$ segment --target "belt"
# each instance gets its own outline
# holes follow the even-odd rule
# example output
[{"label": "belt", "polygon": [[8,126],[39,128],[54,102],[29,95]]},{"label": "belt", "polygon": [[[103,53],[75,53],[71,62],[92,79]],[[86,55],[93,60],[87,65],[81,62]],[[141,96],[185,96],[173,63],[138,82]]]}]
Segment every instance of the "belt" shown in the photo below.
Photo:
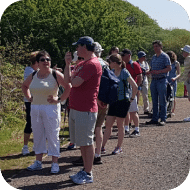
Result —
[{"label": "belt", "polygon": [[165,78],[167,77],[163,77],[159,78],[152,78],[152,80],[160,80]]}]

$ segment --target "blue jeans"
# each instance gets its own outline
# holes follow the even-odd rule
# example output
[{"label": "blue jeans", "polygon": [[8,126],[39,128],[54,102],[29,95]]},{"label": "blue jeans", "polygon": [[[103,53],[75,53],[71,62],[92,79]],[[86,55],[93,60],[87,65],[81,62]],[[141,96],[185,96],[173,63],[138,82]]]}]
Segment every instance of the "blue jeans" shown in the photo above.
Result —
[{"label": "blue jeans", "polygon": [[155,80],[153,79],[150,86],[151,93],[153,106],[153,115],[152,120],[157,122],[160,117],[161,121],[166,121],[167,115],[166,116],[167,108],[167,103],[166,99],[167,91],[167,82],[168,82],[166,78],[162,78],[164,79]]}]

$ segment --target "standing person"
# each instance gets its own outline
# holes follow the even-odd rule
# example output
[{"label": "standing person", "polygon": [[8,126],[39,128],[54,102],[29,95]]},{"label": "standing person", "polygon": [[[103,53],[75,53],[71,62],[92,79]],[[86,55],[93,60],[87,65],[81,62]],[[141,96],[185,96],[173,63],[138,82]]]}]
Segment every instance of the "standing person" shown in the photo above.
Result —
[{"label": "standing person", "polygon": [[174,102],[174,106],[173,106],[171,115],[173,116],[175,115],[174,111],[175,113],[176,100],[175,100],[177,89],[177,79],[180,77],[181,73],[180,68],[180,64],[177,60],[177,55],[172,51],[168,51],[167,53],[170,58],[171,64],[172,69],[171,70],[169,73],[169,75],[167,77],[168,81],[173,87]]},{"label": "standing person", "polygon": [[[124,61],[122,61],[121,55],[117,54],[112,54],[109,59],[110,68],[113,69],[115,74],[120,80],[119,84],[118,101],[115,102],[109,105],[108,114],[106,120],[106,125],[105,123],[106,128],[104,132],[103,140],[102,149],[105,153],[105,146],[111,134],[111,130],[115,120],[117,121],[118,133],[118,140],[117,145],[112,153],[113,155],[118,154],[123,152],[122,149],[123,137],[124,139],[125,131],[124,126],[125,118],[129,109],[130,105],[130,104],[134,99],[137,92],[137,86],[135,82],[126,68]],[[132,87],[132,95],[130,99],[129,91],[129,87],[128,89],[129,83]]]},{"label": "standing person", "polygon": [[[153,107],[153,114],[152,119],[148,122],[146,122],[146,125],[156,124],[160,124],[159,125],[164,127],[167,116],[167,106],[166,102],[167,88],[167,75],[170,70],[171,72],[171,64],[169,56],[164,52],[162,51],[163,45],[162,47],[162,42],[158,40],[157,40],[152,43],[155,53],[150,63],[151,69],[149,73],[147,73],[152,75],[152,79],[150,87],[152,99]],[[160,117],[161,121],[159,123],[158,121]]]},{"label": "standing person", "polygon": [[[26,110],[26,125],[24,131],[24,145],[22,149],[22,154],[25,155],[30,154],[30,153],[28,149],[28,143],[30,138],[31,132],[32,134],[31,122],[31,118],[30,114],[31,108],[31,102],[28,101],[26,97],[24,97],[25,106]],[[24,80],[26,80],[26,79],[29,75],[35,71],[37,71],[38,67],[38,62],[36,60],[36,55],[37,55],[39,51],[36,51],[31,53],[30,58],[31,65],[26,67],[24,73]]]},{"label": "standing person", "polygon": [[83,57],[84,61],[80,62],[76,67],[75,71],[71,73],[70,70],[70,64],[72,59],[70,51],[65,54],[65,60],[66,64],[64,72],[66,81],[72,85],[69,104],[70,108],[69,122],[70,136],[71,143],[76,143],[77,146],[80,146],[81,153],[84,164],[84,168],[76,174],[71,176],[70,177],[75,184],[93,183],[93,178],[92,169],[94,157],[94,147],[93,143],[94,131],[97,117],[98,107],[97,103],[97,99],[102,72],[102,68],[100,63],[94,53],[95,44],[93,39],[88,36],[81,37],[76,43],[72,44],[77,46],[77,53],[79,57]]},{"label": "standing person", "polygon": [[[49,54],[45,51],[40,51],[36,56],[36,60],[39,66],[39,70],[34,74],[29,75],[27,79],[23,82],[22,87],[23,92],[28,101],[31,102],[31,121],[32,129],[34,137],[34,148],[36,156],[36,160],[34,164],[28,167],[27,169],[32,171],[37,170],[42,170],[42,157],[44,153],[47,153],[46,138],[48,142],[48,155],[52,157],[52,162],[51,173],[59,173],[58,157],[60,156],[60,148],[59,135],[61,115],[60,112],[61,111],[60,106],[60,102],[64,100],[69,96],[70,90],[70,85],[65,83],[63,74],[58,71],[54,71],[50,68],[51,66],[51,59]],[[61,97],[58,97],[58,83],[65,88],[65,89]],[[53,77],[53,71],[55,73],[57,80]]]},{"label": "standing person", "polygon": [[116,46],[112,46],[112,47],[109,52],[109,54],[106,58],[106,62],[107,61],[109,60],[109,56],[113,54],[118,54],[119,52],[119,48]]},{"label": "standing person", "polygon": [[[132,137],[136,137],[140,136],[139,125],[138,107],[137,100],[137,96],[134,96],[134,100],[132,101],[129,109],[129,113],[127,115],[125,122],[125,134],[127,135],[131,134],[129,135]],[[132,52],[128,49],[123,49],[121,53],[122,59],[126,64],[126,68],[129,72],[136,83],[137,83],[138,89],[141,84],[142,82],[142,71],[140,66],[137,62],[133,62],[131,58],[132,54]],[[130,119],[133,120],[133,121],[135,125],[135,130],[130,134],[129,131],[129,127]]]},{"label": "standing person", "polygon": [[146,73],[149,72],[149,66],[147,62],[146,61],[146,53],[143,51],[139,51],[138,54],[138,61],[137,61],[139,64],[142,70],[142,74],[143,78],[142,83],[140,86],[141,87],[137,94],[137,100],[138,98],[137,102],[138,102],[140,94],[140,90],[141,91],[143,99],[144,109],[144,114],[149,114],[150,112],[149,113],[149,108],[148,91],[148,79]]},{"label": "standing person", "polygon": [[[183,80],[185,81],[187,80],[187,76],[190,69],[190,47],[189,45],[185,45],[184,48],[181,48],[182,52],[182,56],[185,58],[184,63],[184,67]],[[188,97],[188,93],[187,90],[186,85],[184,85],[184,97]]]},{"label": "standing person", "polygon": [[[186,88],[187,86],[188,95],[188,99],[190,102],[190,69],[187,76],[187,80],[185,82]],[[186,119],[185,117],[183,121],[188,122],[190,122],[190,117],[189,115]]]}]

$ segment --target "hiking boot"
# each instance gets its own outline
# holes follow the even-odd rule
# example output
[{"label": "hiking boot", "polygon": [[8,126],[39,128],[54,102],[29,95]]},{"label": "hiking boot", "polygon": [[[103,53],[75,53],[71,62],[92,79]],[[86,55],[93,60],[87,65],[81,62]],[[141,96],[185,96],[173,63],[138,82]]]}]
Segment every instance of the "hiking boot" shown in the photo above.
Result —
[{"label": "hiking boot", "polygon": [[26,145],[24,145],[22,149],[22,154],[25,155],[30,154],[29,149],[28,151],[28,146]]},{"label": "hiking boot", "polygon": [[139,137],[140,136],[140,132],[139,132],[135,130],[130,134],[130,137]]},{"label": "hiking boot", "polygon": [[37,160],[36,160],[33,165],[29,166],[27,169],[27,170],[34,171],[38,170],[42,170],[42,162]]},{"label": "hiking boot", "polygon": [[145,123],[147,125],[158,124],[158,121],[151,120]]},{"label": "hiking boot", "polygon": [[165,126],[165,121],[160,121],[158,125],[161,126]]},{"label": "hiking boot", "polygon": [[105,154],[106,152],[105,148],[103,146],[101,149],[101,154]]},{"label": "hiking boot", "polygon": [[118,154],[123,153],[122,148],[118,147],[116,147],[112,153],[114,155]]},{"label": "hiking boot", "polygon": [[190,122],[190,117],[187,117],[186,119],[185,117],[183,121],[186,122]]},{"label": "hiking boot", "polygon": [[67,150],[72,150],[77,147],[75,145],[74,143],[70,143],[68,147],[67,146]]},{"label": "hiking boot", "polygon": [[74,183],[76,184],[80,184],[81,185],[82,184],[86,184],[94,182],[93,181],[93,176],[91,172],[91,175],[87,174],[85,171],[81,171],[80,174],[75,176],[76,177],[71,178]]},{"label": "hiking boot", "polygon": [[51,173],[54,174],[59,173],[60,170],[59,167],[58,163],[52,163],[51,167],[52,165],[51,169]]},{"label": "hiking boot", "polygon": [[79,166],[83,166],[83,161],[82,157],[83,156],[79,157],[80,158],[72,162],[73,164],[74,165]]},{"label": "hiking boot", "polygon": [[94,161],[93,164],[96,165],[102,164],[101,157],[100,156],[98,157],[94,157]]}]

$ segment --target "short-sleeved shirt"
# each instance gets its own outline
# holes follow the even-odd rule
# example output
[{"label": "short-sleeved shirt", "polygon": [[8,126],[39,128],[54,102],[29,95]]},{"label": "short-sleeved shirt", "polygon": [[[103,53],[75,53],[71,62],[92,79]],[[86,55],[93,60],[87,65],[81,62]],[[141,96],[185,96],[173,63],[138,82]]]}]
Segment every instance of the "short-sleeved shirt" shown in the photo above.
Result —
[{"label": "short-sleeved shirt", "polygon": [[102,67],[97,57],[94,57],[87,61],[83,61],[79,63],[76,67],[73,72],[77,73],[76,74],[75,77],[79,77],[83,79],[85,81],[78,87],[72,87],[69,99],[69,104],[70,108],[78,111],[87,112],[98,112],[97,98],[98,96],[100,81],[102,73]]},{"label": "short-sleeved shirt", "polygon": [[[124,100],[125,98],[129,99],[130,98],[130,94],[129,90],[128,86],[129,88],[129,84],[127,80],[130,76],[131,78],[131,76],[128,70],[126,69],[122,69],[120,75],[117,77],[120,79],[119,86],[118,100]],[[124,85],[124,81],[126,85],[125,87]],[[124,93],[125,91],[125,95]]]},{"label": "short-sleeved shirt", "polygon": [[[168,55],[165,53],[163,52],[157,57],[156,53],[152,58],[152,59],[150,63],[151,70],[162,70],[166,68],[167,66],[171,65],[170,59]],[[156,79],[163,78],[168,76],[168,73],[161,73],[159,74],[152,74],[152,79]]]},{"label": "short-sleeved shirt", "polygon": [[[147,62],[143,61],[141,64],[139,61],[139,64],[142,70],[146,71],[149,70],[149,66]],[[148,79],[146,75],[143,75],[143,84],[142,82],[143,85],[148,84]]]},{"label": "short-sleeved shirt", "polygon": [[[140,65],[136,62],[133,62],[131,59],[126,65],[126,69],[128,70],[135,82],[137,82],[137,75],[141,74],[142,72]],[[133,67],[132,65],[133,63]]]}]

